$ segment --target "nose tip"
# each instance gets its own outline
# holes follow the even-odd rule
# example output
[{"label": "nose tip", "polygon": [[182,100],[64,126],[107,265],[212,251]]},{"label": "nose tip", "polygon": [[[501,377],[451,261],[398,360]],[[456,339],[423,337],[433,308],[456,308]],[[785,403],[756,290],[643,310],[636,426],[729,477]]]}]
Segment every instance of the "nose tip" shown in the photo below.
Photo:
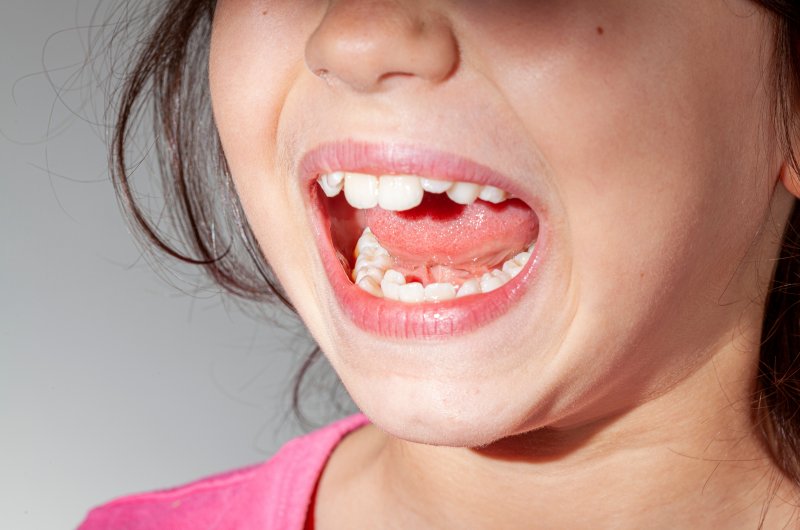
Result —
[{"label": "nose tip", "polygon": [[459,53],[455,36],[444,18],[398,1],[343,0],[332,4],[306,45],[306,62],[309,69],[316,75],[330,82],[340,82],[354,90],[362,92],[380,91],[399,78],[415,78],[435,84],[446,79],[456,69]]}]

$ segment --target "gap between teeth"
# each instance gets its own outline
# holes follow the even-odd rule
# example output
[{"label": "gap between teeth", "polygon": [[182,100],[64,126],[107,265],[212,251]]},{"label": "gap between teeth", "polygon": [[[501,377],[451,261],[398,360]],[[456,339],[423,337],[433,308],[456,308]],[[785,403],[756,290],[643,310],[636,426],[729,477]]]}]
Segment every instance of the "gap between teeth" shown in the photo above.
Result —
[{"label": "gap between teeth", "polygon": [[375,296],[409,303],[430,302],[438,302],[475,294],[488,293],[501,287],[520,273],[529,260],[535,243],[531,244],[527,251],[521,252],[503,263],[501,267],[484,273],[480,278],[471,278],[459,286],[451,283],[432,283],[424,286],[419,282],[407,283],[403,274],[392,268],[393,261],[387,250],[382,247],[372,232],[367,226],[357,242],[354,252],[356,263],[351,275],[354,282],[361,289]]},{"label": "gap between teeth", "polygon": [[464,182],[432,179],[411,175],[388,175],[378,176],[367,174],[338,171],[321,175],[316,180],[327,197],[335,197],[343,190],[347,202],[353,207],[359,209],[367,209],[379,206],[385,210],[400,211],[412,209],[421,203],[425,192],[438,194],[446,193],[450,199],[459,204],[465,205],[472,204],[477,198],[496,204],[503,202],[509,197],[505,191],[493,186]]}]

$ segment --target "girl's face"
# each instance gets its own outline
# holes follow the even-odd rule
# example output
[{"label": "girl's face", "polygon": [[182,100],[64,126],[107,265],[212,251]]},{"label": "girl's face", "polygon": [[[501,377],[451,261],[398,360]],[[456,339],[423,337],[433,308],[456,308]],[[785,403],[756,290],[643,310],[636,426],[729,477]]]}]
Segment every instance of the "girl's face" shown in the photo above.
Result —
[{"label": "girl's face", "polygon": [[[771,135],[769,70],[773,35],[768,17],[749,0],[602,0],[413,1],[219,0],[213,28],[210,78],[215,116],[231,172],[249,222],[280,281],[357,404],[376,423],[394,435],[414,441],[473,446],[539,427],[576,425],[619,412],[676,386],[711,360],[748,382],[755,363],[763,294],[791,198],[777,183],[782,161]],[[484,279],[484,292],[442,301],[397,301],[389,298],[422,296],[423,288],[387,286],[386,268],[395,268],[406,283],[447,283],[427,291],[447,298],[486,272],[508,283],[490,292],[493,280]],[[357,286],[350,280],[355,242],[368,225],[386,251],[366,252],[375,268],[361,272],[377,281]],[[412,174],[410,180],[347,176],[344,190],[329,200],[315,179],[326,174],[328,191],[336,191],[338,171],[375,175]],[[446,194],[420,193],[418,176],[464,182]],[[474,198],[474,184],[492,184],[514,197],[495,205]],[[506,266],[513,279],[491,272],[536,242],[526,265]],[[732,352],[751,352],[739,363]]]}]

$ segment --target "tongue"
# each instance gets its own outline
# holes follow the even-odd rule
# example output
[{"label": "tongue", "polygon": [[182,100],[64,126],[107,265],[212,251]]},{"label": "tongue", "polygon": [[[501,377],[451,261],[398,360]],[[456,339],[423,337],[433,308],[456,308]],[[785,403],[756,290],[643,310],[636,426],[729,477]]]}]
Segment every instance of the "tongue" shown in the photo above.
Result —
[{"label": "tongue", "polygon": [[466,206],[454,203],[443,194],[439,195],[426,193],[421,205],[411,210],[396,212],[375,208],[366,211],[367,224],[385,249],[394,257],[408,263],[417,264],[459,266],[494,265],[522,250],[537,238],[538,232],[538,220],[532,210],[520,200],[511,199],[497,205],[478,200],[474,203]]}]

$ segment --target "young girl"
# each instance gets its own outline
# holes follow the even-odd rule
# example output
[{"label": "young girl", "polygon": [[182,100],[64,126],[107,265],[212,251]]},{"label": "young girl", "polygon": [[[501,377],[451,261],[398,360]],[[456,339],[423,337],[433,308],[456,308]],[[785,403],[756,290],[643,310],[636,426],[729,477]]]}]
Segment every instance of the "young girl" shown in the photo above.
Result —
[{"label": "young girl", "polygon": [[[114,501],[91,512],[81,529],[628,528],[793,528],[800,471],[800,326],[797,283],[800,177],[796,160],[800,5],[793,1],[697,0],[466,0],[180,0],[167,3],[124,83],[114,148],[118,191],[138,228],[163,251],[205,267],[229,291],[253,300],[282,300],[296,309],[362,413],[292,442],[266,463],[178,488]],[[130,183],[126,143],[144,109],[152,108],[170,213],[183,232],[185,247],[175,248],[141,209]]]}]

